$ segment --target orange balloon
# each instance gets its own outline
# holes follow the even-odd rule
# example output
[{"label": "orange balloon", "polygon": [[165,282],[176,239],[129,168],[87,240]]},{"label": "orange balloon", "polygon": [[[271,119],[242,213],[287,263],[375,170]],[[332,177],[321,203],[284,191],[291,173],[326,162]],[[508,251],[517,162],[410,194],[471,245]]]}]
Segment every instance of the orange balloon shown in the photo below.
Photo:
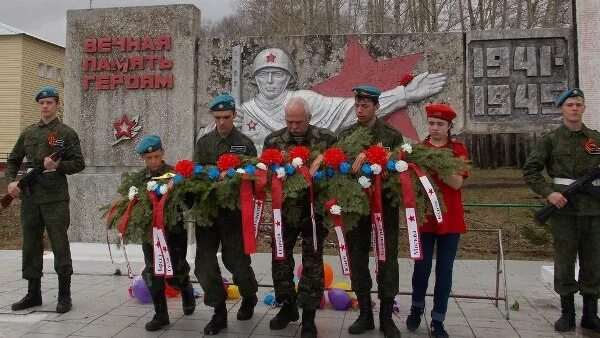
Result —
[{"label": "orange balloon", "polygon": [[333,277],[334,277],[332,268],[326,263],[323,263],[324,273],[324,284],[325,288],[328,288],[332,285],[333,281]]}]

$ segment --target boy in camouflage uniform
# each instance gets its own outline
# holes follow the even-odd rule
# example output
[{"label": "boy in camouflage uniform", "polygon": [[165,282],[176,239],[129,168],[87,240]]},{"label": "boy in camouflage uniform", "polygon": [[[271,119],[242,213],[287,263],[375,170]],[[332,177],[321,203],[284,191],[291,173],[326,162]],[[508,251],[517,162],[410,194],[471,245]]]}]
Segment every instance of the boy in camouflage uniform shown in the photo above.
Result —
[{"label": "boy in camouflage uniform", "polygon": [[[564,92],[557,98],[556,105],[562,112],[563,122],[561,126],[541,138],[530,155],[523,168],[524,179],[531,189],[545,198],[559,210],[549,219],[554,242],[554,288],[561,298],[562,315],[555,323],[555,330],[562,332],[575,330],[574,294],[579,291],[583,298],[583,315],[581,321],[581,327],[600,333],[600,320],[597,315],[597,301],[600,294],[600,255],[597,250],[600,246],[600,199],[587,194],[579,194],[567,201],[560,192],[575,180],[586,174],[588,170],[600,166],[600,133],[585,126],[582,121],[585,108],[584,93],[579,89],[572,89]],[[574,266],[578,255],[580,264],[579,281],[575,280]],[[553,180],[553,184],[548,184],[541,173],[544,168]],[[594,185],[598,188],[600,181],[597,180]]]},{"label": "boy in camouflage uniform", "polygon": [[[399,337],[400,333],[392,318],[394,297],[399,293],[398,249],[399,233],[399,206],[390,206],[390,201],[382,194],[384,229],[386,244],[386,262],[379,262],[379,269],[377,277],[378,289],[378,296],[381,302],[379,316],[381,329],[386,337]],[[352,274],[351,276],[352,288],[355,292],[359,303],[360,313],[359,317],[348,329],[349,334],[358,334],[374,329],[374,323],[370,293],[372,285],[368,264],[371,244],[371,221],[370,216],[363,216],[353,229],[348,232],[347,242],[348,242]],[[379,144],[391,150],[403,144],[403,137],[397,130],[390,125],[385,123],[375,114],[379,107],[378,97],[382,94],[377,88],[370,86],[360,86],[353,89],[355,96],[355,111],[358,122],[353,125],[342,130],[339,134],[339,140],[347,137],[360,127],[366,127],[370,129],[373,136],[373,144]],[[366,159],[362,152],[357,157],[352,167],[353,174],[358,172]]]},{"label": "boy in camouflage uniform", "polygon": [[[219,246],[221,246],[223,264],[232,273],[234,282],[238,287],[243,300],[237,315],[237,320],[248,320],[252,318],[257,300],[258,285],[251,264],[251,256],[244,253],[241,223],[241,211],[219,208],[218,217],[211,226],[196,226],[196,238],[197,246],[195,266],[195,273],[202,288],[205,292],[204,301],[206,305],[215,308],[213,317],[203,330],[206,335],[217,335],[222,329],[227,327],[227,311],[225,303],[227,296],[223,286],[221,273],[216,256]],[[228,153],[250,156],[257,156],[256,148],[252,141],[233,126],[235,115],[235,102],[233,97],[224,93],[214,98],[211,103],[210,109],[216,124],[216,128],[198,140],[195,147],[194,162],[204,165],[214,165],[221,154]]]},{"label": "boy in camouflage uniform", "polygon": [[[317,308],[323,295],[324,285],[323,256],[323,243],[328,231],[322,224],[322,218],[316,215],[317,233],[317,252],[314,251],[313,242],[312,223],[310,217],[310,204],[292,205],[285,203],[283,212],[286,213],[293,209],[302,216],[298,223],[286,223],[283,227],[284,248],[286,260],[276,260],[274,251],[272,257],[272,274],[277,302],[284,304],[276,316],[270,320],[270,329],[275,330],[283,329],[291,322],[299,319],[298,307],[303,308],[301,337],[317,337],[317,330],[314,320]],[[335,143],[336,137],[332,132],[309,124],[311,117],[310,107],[306,101],[298,96],[289,100],[285,107],[285,118],[287,127],[274,132],[267,136],[264,143],[263,149],[274,148],[284,151],[288,151],[296,146],[305,146],[309,148],[319,148],[323,150]],[[302,236],[302,261],[303,269],[297,292],[293,280],[293,273],[294,265],[293,250],[299,236]],[[313,175],[321,160],[316,158],[311,169]],[[304,197],[297,200],[308,200],[308,195]]]},{"label": "boy in camouflage uniform", "polygon": [[[183,221],[168,229],[165,234],[173,268],[173,277],[166,280],[168,284],[181,292],[182,304],[184,315],[190,315],[194,312],[196,304],[194,294],[189,275],[190,267],[186,259],[187,251],[187,231]],[[155,310],[152,320],[145,324],[145,330],[150,331],[156,331],[169,324],[169,320],[165,290],[165,276],[154,276],[154,267],[153,254],[155,247],[152,242],[142,242],[142,249],[144,254],[145,266],[142,276],[151,294]],[[144,161],[146,167],[139,172],[145,175],[146,182],[151,181],[153,177],[158,177],[173,171],[173,167],[163,162],[164,151],[160,137],[152,134],[145,137],[137,147],[136,151]]]},{"label": "boy in camouflage uniform", "polygon": [[[66,175],[78,173],[85,168],[84,157],[78,144],[64,154],[60,160],[54,161],[48,156],[62,147],[67,147],[79,142],[78,134],[58,118],[57,113],[59,98],[59,92],[51,87],[42,87],[35,96],[41,115],[41,120],[25,129],[20,135],[7,160],[6,179],[11,182],[8,186],[8,193],[14,197],[21,196],[21,220],[23,240],[22,274],[24,279],[28,279],[28,291],[25,297],[11,306],[13,311],[21,310],[42,304],[41,283],[43,259],[43,233],[45,227],[51,243],[54,256],[54,267],[58,277],[59,287],[56,311],[60,313],[68,312],[72,306],[70,290],[71,278],[73,271],[67,231],[70,223],[69,195]],[[25,156],[33,166],[42,164],[46,170],[22,194],[15,181],[18,171]]]}]

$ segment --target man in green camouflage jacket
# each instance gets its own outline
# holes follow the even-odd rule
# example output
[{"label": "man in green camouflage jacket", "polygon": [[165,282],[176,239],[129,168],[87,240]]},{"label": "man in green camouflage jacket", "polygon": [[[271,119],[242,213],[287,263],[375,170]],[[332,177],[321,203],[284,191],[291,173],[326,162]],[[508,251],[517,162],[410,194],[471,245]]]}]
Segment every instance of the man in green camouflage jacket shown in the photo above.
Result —
[{"label": "man in green camouflage jacket", "polygon": [[[175,226],[165,229],[165,235],[173,269],[173,277],[166,279],[166,283],[176,289],[181,291],[182,305],[184,315],[192,315],[196,305],[193,288],[189,278],[190,267],[186,259],[187,251],[187,230],[182,220]],[[170,323],[165,292],[165,276],[154,276],[154,243],[148,242],[142,242],[145,265],[142,276],[151,294],[155,310],[155,315],[145,326],[146,331],[157,331]],[[149,182],[155,177],[159,177],[172,172],[174,167],[164,162],[164,149],[159,136],[152,134],[143,138],[136,148],[136,151],[144,161],[146,167],[139,172],[145,176],[145,181]]]},{"label": "man in green camouflage jacket", "polygon": [[[14,197],[21,196],[21,219],[23,242],[22,272],[23,278],[28,280],[28,291],[25,297],[11,306],[13,311],[21,310],[42,304],[41,289],[41,281],[43,266],[43,235],[45,227],[51,243],[54,259],[54,266],[59,282],[58,299],[56,311],[60,313],[68,312],[72,306],[70,290],[71,278],[73,271],[68,237],[67,232],[70,222],[69,195],[66,175],[78,173],[85,168],[84,157],[78,144],[64,154],[60,160],[54,161],[48,156],[62,147],[67,147],[80,142],[77,133],[59,119],[57,115],[59,99],[58,91],[51,87],[42,87],[35,96],[41,115],[41,120],[25,129],[20,135],[7,160],[6,178],[9,183],[7,192]],[[34,166],[43,164],[45,171],[22,192],[15,181],[19,169],[25,157]]]},{"label": "man in green camouflage jacket", "polygon": [[[317,251],[315,252],[313,244],[313,231],[311,219],[310,204],[292,205],[288,203],[284,203],[283,215],[292,213],[302,215],[297,223],[286,222],[283,227],[285,260],[276,260],[274,251],[272,257],[272,275],[277,303],[283,304],[281,309],[275,317],[270,320],[270,329],[275,330],[282,330],[291,322],[299,319],[298,307],[303,308],[301,337],[317,337],[317,330],[314,320],[316,312],[322,298],[324,289],[323,252],[323,243],[328,231],[322,224],[322,218],[315,214],[315,219],[317,226]],[[274,132],[267,136],[264,143],[263,149],[274,148],[284,151],[288,151],[297,146],[304,146],[310,149],[318,148],[322,151],[335,143],[336,137],[333,133],[325,129],[310,125],[311,113],[310,106],[302,97],[294,97],[288,101],[284,109],[287,127]],[[294,262],[293,250],[299,236],[302,236],[302,261],[303,269],[298,286],[298,292],[296,292],[293,277]],[[298,198],[299,201],[308,201],[308,190],[305,198]],[[320,160],[316,158],[314,166],[318,166]]]},{"label": "man in green camouflage jacket", "polygon": [[[378,294],[381,303],[379,316],[381,329],[386,337],[399,337],[400,333],[392,318],[394,298],[399,291],[398,249],[399,233],[399,205],[392,206],[385,196],[385,191],[382,197],[386,258],[385,262],[379,262],[379,268],[377,276]],[[350,261],[352,273],[351,277],[352,287],[356,294],[359,304],[360,314],[357,320],[348,328],[348,333],[357,334],[363,333],[374,328],[374,323],[370,293],[372,282],[368,266],[371,243],[371,221],[370,216],[363,216],[353,229],[348,232],[347,242],[349,247]],[[360,86],[353,89],[355,96],[355,111],[358,122],[353,125],[342,130],[339,134],[339,140],[347,137],[359,128],[365,127],[370,129],[373,136],[373,144],[380,144],[387,149],[393,150],[403,144],[403,137],[395,128],[385,123],[374,114],[379,108],[378,98],[382,94],[377,88],[370,86]],[[365,160],[364,153],[360,153],[357,157],[352,167],[354,173],[358,172]]]},{"label": "man in green camouflage jacket", "polygon": [[[195,266],[195,274],[205,293],[204,300],[205,304],[215,308],[213,317],[203,330],[206,335],[214,335],[227,326],[227,311],[225,303],[227,296],[223,286],[222,278],[216,255],[220,245],[224,266],[232,273],[234,282],[238,287],[243,300],[237,315],[237,320],[248,320],[252,318],[257,299],[258,286],[254,272],[251,266],[251,256],[244,253],[240,210],[233,211],[222,207],[218,211],[218,218],[209,226],[196,226],[196,233],[197,248]],[[251,140],[234,127],[233,122],[235,115],[235,102],[233,97],[224,93],[214,98],[211,103],[210,109],[216,124],[215,129],[199,139],[195,145],[194,162],[204,165],[214,165],[221,154],[227,153],[250,156],[257,156],[256,148]]]},{"label": "man in green camouflage jacket", "polygon": [[[555,329],[560,332],[575,330],[574,294],[579,291],[583,298],[583,312],[581,327],[600,333],[600,320],[597,315],[597,301],[600,294],[600,255],[597,251],[600,247],[600,199],[584,193],[575,196],[568,201],[561,193],[570,183],[586,174],[590,169],[600,166],[600,133],[585,126],[582,121],[585,108],[584,94],[579,88],[566,91],[559,96],[556,102],[562,113],[563,123],[556,129],[543,136],[538,142],[526,162],[523,169],[524,179],[531,189],[545,198],[559,210],[549,219],[554,242],[554,288],[561,298],[562,316],[555,322]],[[541,173],[544,168],[553,180],[552,184],[547,183]],[[579,281],[575,280],[575,264],[579,255]],[[599,190],[600,179],[593,183]]]}]

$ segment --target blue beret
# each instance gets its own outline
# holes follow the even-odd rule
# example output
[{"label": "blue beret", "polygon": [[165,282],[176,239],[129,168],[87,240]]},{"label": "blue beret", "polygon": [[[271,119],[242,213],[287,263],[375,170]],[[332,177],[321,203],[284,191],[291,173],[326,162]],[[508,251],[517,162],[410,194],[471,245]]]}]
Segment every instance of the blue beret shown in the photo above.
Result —
[{"label": "blue beret", "polygon": [[361,85],[363,86],[358,86],[353,88],[352,90],[356,96],[365,97],[367,98],[378,99],[381,94],[381,91],[377,88],[372,86],[366,85]]},{"label": "blue beret", "polygon": [[57,90],[53,87],[49,86],[44,86],[36,92],[35,99],[36,103],[37,102],[41,99],[52,97],[59,98],[59,94]]},{"label": "blue beret", "polygon": [[565,100],[571,97],[584,97],[584,95],[583,91],[577,88],[572,88],[574,89],[569,89],[565,91],[559,95],[555,102],[555,107],[559,107],[563,104]]},{"label": "blue beret", "polygon": [[209,111],[222,111],[235,110],[235,100],[233,96],[232,96],[228,93],[224,92],[212,99],[211,103],[210,104]]},{"label": "blue beret", "polygon": [[145,136],[136,148],[136,152],[141,155],[145,153],[150,153],[162,148],[162,143],[160,137],[156,135],[152,134]]}]

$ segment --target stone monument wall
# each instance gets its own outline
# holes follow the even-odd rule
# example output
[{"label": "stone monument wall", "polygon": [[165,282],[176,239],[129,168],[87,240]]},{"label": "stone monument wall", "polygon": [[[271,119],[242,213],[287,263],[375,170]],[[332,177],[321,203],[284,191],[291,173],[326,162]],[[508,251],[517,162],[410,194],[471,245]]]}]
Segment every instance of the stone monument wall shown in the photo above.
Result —
[{"label": "stone monument wall", "polygon": [[599,110],[600,104],[600,0],[576,0],[577,26],[578,57],[579,75],[579,84],[585,95],[587,112],[584,116],[584,123],[593,129],[600,130],[600,114]]}]

